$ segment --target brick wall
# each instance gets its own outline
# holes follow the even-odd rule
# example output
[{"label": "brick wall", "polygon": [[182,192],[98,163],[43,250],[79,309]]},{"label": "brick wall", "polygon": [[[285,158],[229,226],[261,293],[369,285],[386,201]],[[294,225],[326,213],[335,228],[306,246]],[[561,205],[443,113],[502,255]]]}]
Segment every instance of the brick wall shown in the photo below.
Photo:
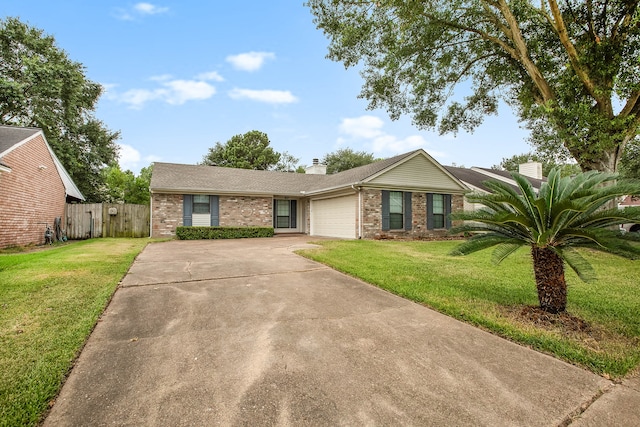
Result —
[{"label": "brick wall", "polygon": [[175,236],[176,228],[183,225],[183,196],[174,194],[162,194],[154,193],[152,196],[151,208],[152,226],[151,237],[170,237]]},{"label": "brick wall", "polygon": [[[273,226],[272,207],[272,198],[266,197],[224,196],[219,196],[219,206],[220,226],[250,226],[269,227]],[[183,225],[183,195],[155,193],[152,196],[152,237],[175,237],[176,227]]]},{"label": "brick wall", "polygon": [[65,189],[49,151],[43,138],[39,135],[18,147],[3,157],[2,162],[11,168],[11,172],[0,172],[1,179],[0,194],[0,247],[19,246],[44,243],[45,224],[52,226],[55,218],[60,217],[64,218],[65,206]]},{"label": "brick wall", "polygon": [[[376,190],[364,189],[362,193],[363,212],[362,213],[363,219],[362,238],[367,239],[421,239],[442,238],[448,235],[448,230],[428,230],[426,224],[427,219],[426,198],[426,193],[412,192],[412,226],[411,230],[396,230],[382,231],[382,190]],[[452,212],[463,210],[463,202],[464,200],[462,195],[452,195]]]},{"label": "brick wall", "polygon": [[269,227],[273,227],[273,202],[271,197],[222,196],[221,196],[219,197],[220,219],[220,226],[240,226]]}]

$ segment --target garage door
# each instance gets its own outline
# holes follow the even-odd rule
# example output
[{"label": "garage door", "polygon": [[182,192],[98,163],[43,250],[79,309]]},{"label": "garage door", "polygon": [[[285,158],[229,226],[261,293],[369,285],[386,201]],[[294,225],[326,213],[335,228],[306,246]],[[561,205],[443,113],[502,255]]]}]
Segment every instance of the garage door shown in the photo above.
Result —
[{"label": "garage door", "polygon": [[311,201],[311,235],[322,236],[345,238],[356,238],[356,207],[357,199],[355,195],[345,196]]}]

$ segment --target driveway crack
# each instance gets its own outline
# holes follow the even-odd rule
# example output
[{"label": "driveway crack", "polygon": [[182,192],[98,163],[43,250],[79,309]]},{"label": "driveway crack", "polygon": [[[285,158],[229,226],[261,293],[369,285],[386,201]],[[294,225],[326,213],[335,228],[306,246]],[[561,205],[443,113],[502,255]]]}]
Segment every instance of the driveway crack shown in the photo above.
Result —
[{"label": "driveway crack", "polygon": [[220,277],[202,278],[194,279],[188,267],[186,271],[189,273],[189,279],[183,280],[178,280],[162,282],[157,282],[133,284],[122,284],[121,288],[139,287],[150,286],[167,285],[191,283],[195,283],[209,281],[216,281],[234,279],[269,276],[296,273],[302,273],[326,270],[331,269],[325,265],[320,267],[297,270],[290,270],[278,272],[274,272],[253,274],[237,275]]},{"label": "driveway crack", "polygon": [[600,389],[589,399],[584,402],[576,409],[569,414],[557,427],[566,427],[570,425],[575,421],[580,418],[581,415],[587,411],[587,409],[603,396],[611,391],[615,388],[617,384],[612,381],[604,387]]}]

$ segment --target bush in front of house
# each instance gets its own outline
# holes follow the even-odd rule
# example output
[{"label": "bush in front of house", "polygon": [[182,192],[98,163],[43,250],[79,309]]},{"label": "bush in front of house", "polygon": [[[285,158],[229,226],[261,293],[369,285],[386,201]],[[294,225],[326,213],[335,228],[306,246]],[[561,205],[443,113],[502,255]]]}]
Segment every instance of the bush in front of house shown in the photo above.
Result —
[{"label": "bush in front of house", "polygon": [[176,235],[178,239],[185,240],[218,239],[256,238],[263,237],[273,237],[275,230],[271,227],[227,227],[205,226],[181,226],[176,228]]}]

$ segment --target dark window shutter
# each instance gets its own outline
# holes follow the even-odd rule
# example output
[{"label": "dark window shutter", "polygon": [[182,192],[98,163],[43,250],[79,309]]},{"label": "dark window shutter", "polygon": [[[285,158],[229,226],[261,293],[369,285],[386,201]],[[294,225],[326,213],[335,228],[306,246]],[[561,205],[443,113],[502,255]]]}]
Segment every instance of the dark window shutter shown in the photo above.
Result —
[{"label": "dark window shutter", "polygon": [[408,231],[412,230],[412,192],[404,192],[404,228]]},{"label": "dark window shutter", "polygon": [[219,226],[219,196],[210,196],[210,210],[211,220],[210,225],[213,226]]},{"label": "dark window shutter", "polygon": [[183,195],[183,225],[186,226],[192,226],[192,218],[193,200],[192,195]]},{"label": "dark window shutter", "polygon": [[276,199],[273,199],[272,208],[273,226],[276,229],[277,213]]},{"label": "dark window shutter", "polygon": [[388,190],[382,190],[382,230],[387,232],[390,228],[390,195]]},{"label": "dark window shutter", "polygon": [[446,229],[450,229],[451,227],[451,223],[452,203],[452,195],[448,194],[444,196],[445,212],[445,225]]},{"label": "dark window shutter", "polygon": [[291,200],[290,203],[290,228],[297,228],[297,201],[295,200]]},{"label": "dark window shutter", "polygon": [[426,195],[427,200],[426,204],[427,214],[427,229],[430,230],[434,229],[433,205],[433,194],[431,193],[427,193]]}]

